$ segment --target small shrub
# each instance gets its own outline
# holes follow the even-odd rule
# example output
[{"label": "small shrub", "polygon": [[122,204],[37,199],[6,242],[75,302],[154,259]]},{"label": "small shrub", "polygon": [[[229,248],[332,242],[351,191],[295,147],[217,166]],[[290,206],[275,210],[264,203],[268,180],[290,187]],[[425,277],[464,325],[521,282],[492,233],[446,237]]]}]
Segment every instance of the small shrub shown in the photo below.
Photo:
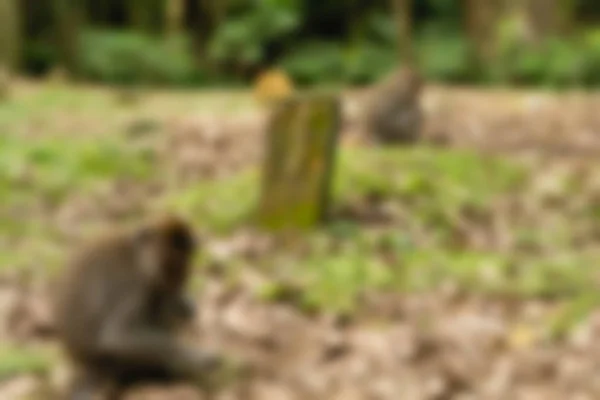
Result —
[{"label": "small shrub", "polygon": [[584,74],[583,80],[586,85],[600,85],[600,74],[597,73],[600,71],[600,29],[592,29],[583,36],[583,51],[587,56],[587,62]]},{"label": "small shrub", "polygon": [[324,81],[331,82],[340,82],[344,76],[343,49],[339,43],[333,42],[313,42],[307,43],[298,47],[283,59],[282,64],[296,82],[303,84],[313,84]]},{"label": "small shrub", "polygon": [[433,30],[425,30],[421,36],[417,39],[416,50],[425,75],[430,79],[448,81],[463,81],[476,78],[475,72],[472,68],[469,58],[469,49],[468,44],[465,38],[458,34],[448,32],[444,33]]},{"label": "small shrub", "polygon": [[390,70],[395,68],[398,63],[397,51],[395,47],[387,45],[380,45],[368,42],[363,42],[350,47],[346,52],[344,62],[344,76],[346,81],[356,84],[369,83],[377,80]]},{"label": "small shrub", "polygon": [[257,1],[248,1],[239,12],[232,12],[224,22],[219,26],[211,39],[209,53],[211,59],[221,65],[235,66],[237,71],[248,70],[261,64],[267,55],[266,49],[269,45],[280,44],[301,25],[300,10],[301,2],[296,0],[267,0]]},{"label": "small shrub", "polygon": [[89,79],[104,82],[121,84],[144,83],[167,84],[179,84],[192,81],[197,74],[187,38],[181,37],[166,39],[144,35],[139,33],[120,31],[101,31],[86,31],[82,36],[81,49],[81,64],[82,74]]}]

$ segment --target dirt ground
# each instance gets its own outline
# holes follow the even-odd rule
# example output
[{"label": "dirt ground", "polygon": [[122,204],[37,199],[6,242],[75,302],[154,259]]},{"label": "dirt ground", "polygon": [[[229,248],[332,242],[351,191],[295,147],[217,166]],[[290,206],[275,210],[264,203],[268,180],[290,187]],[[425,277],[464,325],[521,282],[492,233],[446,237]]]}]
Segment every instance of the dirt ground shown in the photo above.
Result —
[{"label": "dirt ground", "polygon": [[[202,290],[195,292],[200,312],[196,322],[199,343],[254,362],[259,372],[247,382],[238,382],[215,396],[219,399],[268,400],[330,399],[335,400],[529,400],[546,399],[569,400],[600,399],[600,307],[560,338],[552,337],[547,321],[565,304],[565,298],[506,296],[468,290],[450,281],[421,293],[365,293],[356,312],[349,316],[326,312],[310,314],[287,302],[268,302],[256,295],[259,284],[272,278],[257,267],[263,255],[273,251],[272,239],[241,228],[227,235],[207,236],[207,246],[214,259],[221,257],[243,260],[235,286],[216,268],[204,270]],[[596,170],[600,154],[600,95],[577,93],[559,94],[435,87],[429,91],[424,103],[428,116],[426,135],[451,148],[474,149],[534,163],[540,172],[567,169],[575,175]],[[220,179],[261,162],[264,117],[255,109],[230,119],[211,112],[199,116],[191,110],[174,115],[167,109],[156,121],[142,118],[133,122],[124,117],[122,124],[141,138],[156,122],[167,135],[150,135],[139,142],[152,147],[176,187],[186,187],[200,180]],[[59,228],[65,249],[85,230],[86,225],[110,222],[144,208],[147,198],[171,189],[160,183],[114,182],[93,196],[68,195],[60,206],[31,210],[26,218],[37,218]],[[52,321],[47,309],[48,277],[7,271],[0,281],[0,341],[25,346],[53,346]],[[47,378],[26,371],[0,380],[0,399],[28,399],[47,379],[60,386],[62,366],[56,363]],[[127,399],[208,399],[207,395],[188,387],[148,387],[133,391]],[[355,146],[361,133],[359,95],[347,94],[343,146]],[[17,249],[27,250],[24,238],[15,238]]]}]

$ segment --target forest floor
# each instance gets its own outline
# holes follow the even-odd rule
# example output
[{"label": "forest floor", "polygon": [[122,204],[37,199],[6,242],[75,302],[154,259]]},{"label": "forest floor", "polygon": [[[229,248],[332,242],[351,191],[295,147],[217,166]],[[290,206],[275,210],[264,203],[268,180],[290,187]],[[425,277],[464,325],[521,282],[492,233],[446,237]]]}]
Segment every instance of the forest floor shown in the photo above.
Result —
[{"label": "forest floor", "polygon": [[[250,221],[257,199],[265,117],[248,93],[155,91],[140,93],[97,88],[21,82],[0,105],[0,399],[43,399],[46,386],[60,386],[64,380],[64,362],[56,348],[48,305],[52,279],[61,268],[70,249],[108,225],[138,217],[152,210],[174,209],[193,220],[205,243],[191,289],[201,310],[196,321],[200,344],[254,361],[261,373],[251,381],[225,389],[218,399],[277,400],[332,399],[339,400],[596,399],[600,397],[600,291],[600,95],[438,87],[429,88],[424,101],[427,117],[426,134],[445,144],[399,149],[362,145],[353,139],[361,132],[359,95],[347,93],[343,136],[335,172],[333,218],[329,224],[290,243],[252,229]],[[151,388],[135,390],[128,399],[203,399],[207,397],[187,387]]]}]

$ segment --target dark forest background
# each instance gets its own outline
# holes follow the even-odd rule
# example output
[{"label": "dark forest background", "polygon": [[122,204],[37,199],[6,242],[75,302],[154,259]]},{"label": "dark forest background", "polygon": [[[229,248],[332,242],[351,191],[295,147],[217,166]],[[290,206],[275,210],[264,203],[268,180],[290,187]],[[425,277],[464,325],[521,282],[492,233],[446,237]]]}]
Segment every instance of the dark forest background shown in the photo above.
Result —
[{"label": "dark forest background", "polygon": [[4,0],[0,5],[0,60],[22,73],[37,76],[49,74],[58,66],[75,77],[91,81],[122,84],[143,83],[195,86],[200,85],[249,82],[262,69],[274,66],[282,67],[300,84],[332,83],[361,84],[373,81],[402,61],[416,61],[428,78],[441,81],[589,87],[600,84],[600,3],[595,0],[42,0]]}]

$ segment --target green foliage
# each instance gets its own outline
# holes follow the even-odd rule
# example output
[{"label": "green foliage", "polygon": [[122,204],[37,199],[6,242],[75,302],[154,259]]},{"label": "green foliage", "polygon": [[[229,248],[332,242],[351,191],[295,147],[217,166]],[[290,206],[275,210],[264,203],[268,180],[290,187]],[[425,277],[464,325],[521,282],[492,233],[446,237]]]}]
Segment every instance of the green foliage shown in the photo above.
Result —
[{"label": "green foliage", "polygon": [[317,252],[295,267],[301,271],[302,280],[305,287],[310,288],[303,293],[302,301],[305,307],[312,309],[326,308],[339,313],[351,312],[357,306],[358,296],[366,289],[381,290],[389,286],[393,279],[393,271],[386,267],[386,265],[376,258],[371,257],[367,249],[360,245],[355,247],[349,246],[337,254],[328,254],[324,252]]},{"label": "green foliage", "polygon": [[375,81],[394,68],[398,64],[397,52],[393,46],[385,45],[378,45],[374,43],[366,42],[360,42],[349,47],[346,51],[344,59],[344,71],[343,76],[345,81],[354,84],[370,83]]},{"label": "green foliage", "polygon": [[[328,310],[340,313],[351,313],[360,303],[362,295],[371,292],[399,291],[410,292],[426,291],[451,281],[466,291],[524,297],[566,297],[579,293],[586,299],[593,295],[593,304],[586,300],[583,306],[578,302],[567,308],[556,319],[556,330],[563,329],[573,324],[590,310],[589,305],[598,305],[598,298],[591,278],[594,274],[593,263],[598,261],[598,257],[575,254],[557,259],[522,260],[517,261],[507,254],[491,251],[459,250],[441,246],[428,247],[411,243],[404,233],[395,231],[371,234],[363,232],[343,239],[318,233],[310,239],[311,252],[308,256],[287,264],[276,263],[277,272],[293,276],[295,284],[270,282],[261,289],[260,295],[268,301],[292,301],[305,310]],[[391,263],[380,256],[382,245],[386,248],[386,253],[396,261]]]},{"label": "green foliage", "polygon": [[90,183],[99,180],[117,177],[143,178],[149,175],[150,167],[149,159],[143,154],[114,140],[57,139],[41,140],[33,142],[10,135],[0,139],[0,194],[6,202],[33,195],[39,195],[46,199],[58,201],[68,192],[76,188],[83,188]]},{"label": "green foliage", "polygon": [[56,356],[49,351],[41,349],[31,349],[3,346],[0,350],[0,379],[6,379],[17,375],[28,374],[44,374],[49,372],[56,360]]},{"label": "green foliage", "polygon": [[446,208],[456,210],[471,207],[485,206],[495,197],[507,191],[518,187],[524,179],[524,172],[516,166],[500,160],[469,152],[451,151],[438,151],[424,148],[410,149],[361,150],[359,155],[352,152],[343,153],[336,188],[337,199],[351,198],[360,193],[368,193],[379,196],[399,197],[413,203],[416,207],[440,209]]},{"label": "green foliage", "polygon": [[[325,309],[339,313],[351,312],[360,302],[362,295],[371,291],[401,290],[406,291],[428,290],[450,280],[466,290],[522,296],[569,296],[577,292],[586,293],[595,290],[593,276],[600,254],[594,251],[576,251],[562,232],[526,231],[524,226],[511,228],[517,241],[559,250],[541,254],[506,252],[496,248],[476,249],[457,241],[462,223],[487,224],[494,212],[496,200],[521,193],[528,181],[527,171],[518,165],[506,160],[465,151],[423,148],[409,149],[378,149],[343,151],[336,169],[334,209],[340,210],[357,201],[374,198],[384,199],[402,210],[407,219],[402,223],[406,228],[399,231],[397,224],[390,228],[371,229],[367,223],[350,219],[337,219],[306,237],[302,255],[296,257],[284,250],[272,263],[276,276],[291,277],[292,281],[269,282],[258,292],[263,298],[275,301],[292,301],[306,311]],[[193,217],[206,229],[224,233],[250,221],[257,199],[257,175],[244,174],[237,177],[210,183],[202,183],[170,199],[171,204]]]},{"label": "green foliage", "polygon": [[50,70],[53,65],[57,63],[58,59],[55,49],[52,44],[41,40],[36,40],[27,42],[24,49],[23,60],[23,64],[26,70],[35,75],[42,74]]},{"label": "green foliage", "polygon": [[597,73],[600,71],[600,29],[596,28],[585,32],[583,35],[583,50],[582,55],[585,55],[586,59],[586,66],[584,74],[584,81],[586,85],[600,85],[600,74]]},{"label": "green foliage", "polygon": [[339,82],[343,77],[344,66],[343,63],[343,49],[339,43],[331,42],[312,42],[298,47],[290,52],[282,62],[285,69],[291,74],[294,79],[303,84],[313,84],[320,81]]},{"label": "green foliage", "polygon": [[575,38],[571,40],[563,40],[555,38],[537,45],[523,43],[514,47],[502,47],[499,63],[492,71],[492,78],[501,82],[534,85],[540,85],[556,87],[579,86],[585,83],[598,84],[600,80],[592,78],[596,75],[592,71],[596,68],[593,61],[597,54],[592,43],[588,44],[579,38]]},{"label": "green foliage", "polygon": [[[156,175],[151,158],[146,151],[129,145],[123,138],[116,135],[89,137],[82,135],[77,137],[51,136],[34,139],[11,133],[0,134],[0,196],[3,208],[0,212],[0,263],[1,270],[15,270],[32,267],[34,260],[44,260],[44,270],[35,273],[53,273],[60,264],[62,256],[54,241],[57,237],[56,226],[47,225],[47,220],[38,215],[41,210],[63,205],[66,198],[75,193],[84,195],[109,181],[133,179],[143,180]],[[45,100],[54,99],[64,106],[70,104],[65,96],[53,92],[29,102],[30,111],[49,106]],[[19,238],[28,248],[12,244],[10,238]],[[23,218],[22,210],[31,210],[36,215]],[[4,122],[3,113],[4,109],[0,106],[0,121]]]},{"label": "green foliage", "polygon": [[378,45],[373,42],[361,41],[344,47],[340,43],[330,42],[312,42],[297,48],[288,54],[281,62],[286,71],[299,83],[313,85],[321,82],[336,83],[368,83],[374,81],[395,67],[398,61],[395,48],[388,45]]},{"label": "green foliage", "polygon": [[199,221],[200,225],[218,232],[230,231],[235,227],[248,221],[252,218],[259,192],[257,181],[257,175],[254,170],[226,180],[200,182],[189,189],[166,200],[167,204],[174,207],[195,220]]},{"label": "green foliage", "polygon": [[498,61],[489,71],[489,79],[501,83],[514,83],[526,85],[537,85],[557,88],[572,87],[595,86],[600,85],[600,78],[597,72],[600,67],[600,35],[597,29],[588,30],[582,34],[567,38],[551,38],[542,43],[533,44],[519,39],[514,26],[507,24],[501,37]]},{"label": "green foliage", "polygon": [[[459,214],[477,209],[485,211],[493,199],[511,190],[517,190],[525,179],[525,173],[518,167],[510,163],[468,152],[443,151],[422,148],[410,150],[404,149],[344,151],[341,155],[334,182],[334,201],[340,206],[361,196],[382,196],[394,198],[406,203],[413,209],[415,218],[421,218],[424,223],[430,222],[440,227],[450,224]],[[258,187],[256,170],[229,179],[199,183],[169,199],[168,203],[202,221],[202,225],[217,231],[227,231],[251,218],[258,196]]]},{"label": "green foliage", "polygon": [[[449,82],[473,82],[488,81],[505,84],[535,85],[562,88],[600,85],[600,76],[597,72],[600,68],[600,34],[593,30],[580,37],[565,39],[552,38],[541,44],[533,45],[519,39],[514,26],[507,24],[507,32],[503,34],[496,63],[481,71],[470,62],[468,40],[461,34],[434,26],[422,30],[416,38],[415,44],[420,66],[428,79]],[[396,67],[399,63],[393,43],[375,40],[364,40],[346,45],[333,41],[308,42],[292,50],[282,59],[281,64],[300,84],[317,84],[321,82],[368,83],[381,78],[386,72]]]},{"label": "green foliage", "polygon": [[554,317],[551,322],[551,334],[556,338],[562,338],[573,328],[580,323],[595,309],[600,305],[600,295],[595,291],[590,291],[588,292],[581,293],[565,305],[559,311]]},{"label": "green foliage", "polygon": [[[470,291],[482,291],[524,296],[550,296],[571,295],[575,292],[588,293],[593,290],[595,269],[600,256],[597,250],[576,248],[572,243],[580,223],[561,209],[549,217],[561,218],[566,225],[554,224],[550,230],[525,221],[508,221],[516,225],[503,228],[515,240],[515,249],[481,248],[460,240],[462,223],[466,222],[490,232],[493,217],[498,217],[497,200],[520,199],[520,194],[527,195],[528,171],[512,161],[467,151],[418,147],[414,148],[373,148],[341,151],[334,179],[334,218],[331,224],[301,239],[302,249],[296,254],[287,248],[279,254],[271,254],[273,269],[294,281],[270,282],[260,294],[275,301],[290,295],[306,310],[327,309],[342,313],[351,311],[370,290],[385,291],[427,290],[444,282],[451,281]],[[0,136],[0,196],[6,208],[0,226],[0,238],[27,238],[23,248],[10,243],[0,249],[0,265],[6,268],[29,266],[33,260],[44,259],[46,265],[59,265],[61,253],[48,243],[55,239],[56,229],[44,219],[12,217],[13,204],[28,205],[40,200],[47,207],[102,181],[132,178],[139,180],[160,176],[153,161],[118,135],[79,135],[66,137],[56,133],[32,138],[9,132]],[[167,203],[195,220],[200,229],[227,233],[252,220],[259,194],[258,173],[251,171],[221,180],[200,182],[183,191],[172,193]],[[25,118],[47,121],[40,116],[60,114],[60,110],[102,110],[101,116],[112,103],[82,95],[72,96],[72,89],[44,90],[41,94],[7,102],[0,107],[0,123],[6,126],[20,125]],[[377,200],[398,211],[380,225],[359,214],[353,215],[344,212],[358,204],[360,213],[378,209]],[[225,266],[232,280],[239,279],[239,269],[247,266],[238,258]],[[597,204],[584,204],[576,218],[597,218]],[[269,267],[271,259],[262,259],[252,265]],[[564,185],[565,197],[578,187]],[[517,250],[521,247],[538,249],[533,254]]]},{"label": "green foliage", "polygon": [[264,60],[266,46],[285,37],[296,30],[301,23],[299,9],[301,2],[297,0],[248,0],[242,12],[236,13],[228,18],[215,32],[210,45],[210,55],[212,59],[220,63],[232,64],[243,67],[249,67],[257,65]]},{"label": "green foliage", "polygon": [[[373,82],[398,65],[397,52],[398,32],[389,1],[360,1],[344,2],[340,0],[230,0],[208,25],[218,21],[218,26],[204,29],[192,26],[198,19],[192,11],[185,23],[186,30],[177,39],[164,34],[164,8],[153,0],[147,9],[137,4],[138,15],[129,15],[131,10],[114,2],[109,9],[88,4],[86,25],[80,43],[79,55],[81,59],[84,78],[102,82],[121,84],[144,83],[178,85],[210,84],[218,78],[219,83],[238,83],[253,76],[257,69],[271,64],[280,64],[301,84],[313,85],[324,83],[359,84]],[[561,17],[576,27],[571,35],[548,39],[545,43],[531,43],[530,27],[521,9],[503,16],[489,45],[495,49],[495,58],[486,66],[472,62],[470,41],[466,36],[463,3],[451,0],[422,0],[414,2],[413,29],[415,52],[427,79],[449,82],[489,82],[501,84],[537,85],[555,87],[599,86],[600,51],[597,29],[591,23],[599,11],[591,0],[566,1],[561,3]],[[27,72],[38,74],[47,73],[58,60],[58,51],[52,32],[51,20],[42,9],[25,12],[26,27],[21,54]],[[203,36],[198,42],[207,43],[207,49],[189,45],[200,30]]]},{"label": "green foliage", "polygon": [[90,30],[83,33],[80,53],[82,74],[89,79],[111,83],[125,84],[138,83],[175,84],[188,83],[196,78],[198,74],[195,67],[187,38],[182,37],[172,38],[163,38],[146,35],[137,32]]},{"label": "green foliage", "polygon": [[549,51],[548,62],[544,76],[546,82],[551,85],[560,87],[573,86],[579,86],[584,82],[589,66],[585,49],[577,42],[569,42],[558,40],[552,40],[547,44]]},{"label": "green foliage", "polygon": [[427,0],[430,7],[434,10],[436,14],[440,15],[452,15],[457,13],[457,9],[456,4],[453,0]]},{"label": "green foliage", "polygon": [[427,29],[419,37],[416,44],[419,61],[426,77],[436,80],[449,81],[463,81],[476,78],[474,71],[471,67],[469,60],[469,49],[467,39],[455,32],[441,31],[434,29]]},{"label": "green foliage", "polygon": [[397,28],[394,20],[389,12],[376,11],[376,12],[371,13],[366,17],[365,39],[381,45],[385,44],[390,46],[395,44],[397,41]]}]

